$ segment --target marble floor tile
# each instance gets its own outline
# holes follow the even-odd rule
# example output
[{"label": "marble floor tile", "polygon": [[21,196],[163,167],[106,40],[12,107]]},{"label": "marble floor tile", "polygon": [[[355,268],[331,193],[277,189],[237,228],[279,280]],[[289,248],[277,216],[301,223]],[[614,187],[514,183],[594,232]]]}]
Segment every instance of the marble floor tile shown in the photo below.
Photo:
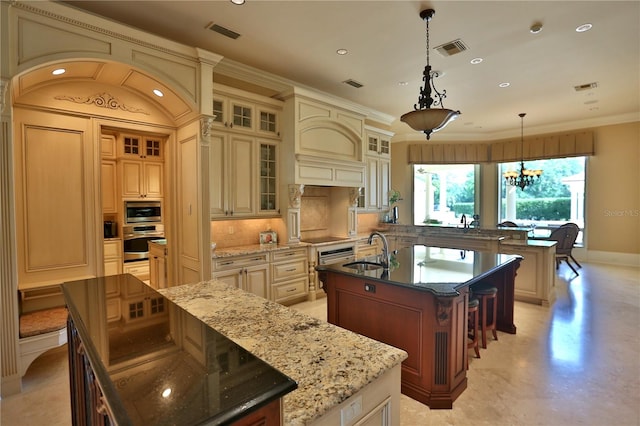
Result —
[{"label": "marble floor tile", "polygon": [[[640,304],[640,268],[584,264],[576,277],[566,265],[561,266],[556,284],[557,299],[551,308],[516,302],[515,311],[516,335],[498,333],[498,340],[489,340],[487,349],[481,351],[481,359],[470,358],[467,388],[455,402],[452,410],[431,410],[422,404],[403,395],[401,399],[401,426],[462,425],[541,425],[548,426],[599,425],[640,426]],[[23,379],[23,393],[0,400],[0,422],[1,426],[71,425],[66,345],[44,354],[34,362]],[[292,307],[317,318],[326,319],[326,299],[297,304]]]}]

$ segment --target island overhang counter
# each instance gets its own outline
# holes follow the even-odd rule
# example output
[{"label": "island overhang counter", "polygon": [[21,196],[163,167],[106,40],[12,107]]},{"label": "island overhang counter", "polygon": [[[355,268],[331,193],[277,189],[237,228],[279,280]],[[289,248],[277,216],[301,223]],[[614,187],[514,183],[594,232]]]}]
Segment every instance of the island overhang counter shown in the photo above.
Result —
[{"label": "island overhang counter", "polygon": [[[97,408],[117,424],[228,424],[239,419],[240,424],[255,413],[263,414],[263,408],[275,411],[284,425],[327,425],[340,423],[343,414],[348,412],[353,423],[367,416],[381,416],[396,423],[399,419],[400,365],[407,355],[401,350],[335,326],[215,280],[159,290],[154,290],[130,274],[69,282],[62,285],[70,311],[69,330],[76,335],[70,339],[70,355],[79,374],[71,374],[72,401],[76,393],[74,411],[84,419],[90,405],[94,416]],[[182,397],[174,411],[168,410],[166,401]]]},{"label": "island overhang counter", "polygon": [[453,401],[466,389],[467,323],[468,293],[474,285],[487,284],[497,287],[497,329],[509,333],[516,333],[513,315],[515,275],[521,260],[521,256],[416,245],[396,251],[392,257],[389,269],[361,269],[337,265],[317,266],[327,297],[327,318],[329,322],[405,350],[409,355],[402,365],[402,393],[424,403],[432,408],[452,408]]}]

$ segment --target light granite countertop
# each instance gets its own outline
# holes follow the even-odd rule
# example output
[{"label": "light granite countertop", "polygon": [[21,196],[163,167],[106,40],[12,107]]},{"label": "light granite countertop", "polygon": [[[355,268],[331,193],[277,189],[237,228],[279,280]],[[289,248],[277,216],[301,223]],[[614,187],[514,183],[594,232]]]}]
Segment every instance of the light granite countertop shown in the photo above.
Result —
[{"label": "light granite countertop", "polygon": [[307,247],[307,243],[297,243],[293,244],[257,244],[219,248],[212,252],[212,258],[221,258],[242,255],[248,255],[257,253],[283,250],[287,250],[292,248]]},{"label": "light granite countertop", "polygon": [[231,286],[216,280],[158,290],[163,295],[222,334],[294,380],[298,383],[298,389],[285,396],[283,406],[284,415],[283,425],[304,425],[318,418],[406,359],[406,352],[341,328]]}]

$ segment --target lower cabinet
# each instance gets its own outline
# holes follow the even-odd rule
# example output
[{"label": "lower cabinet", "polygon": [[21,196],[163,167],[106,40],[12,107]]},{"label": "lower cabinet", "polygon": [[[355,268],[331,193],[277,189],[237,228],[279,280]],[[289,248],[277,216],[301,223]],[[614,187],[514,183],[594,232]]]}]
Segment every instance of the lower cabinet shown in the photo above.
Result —
[{"label": "lower cabinet", "polygon": [[123,269],[122,273],[128,273],[134,275],[142,281],[148,282],[150,277],[149,265],[148,261],[135,261],[137,262],[124,263]]},{"label": "lower cabinet", "polygon": [[271,275],[272,279],[271,292],[271,300],[284,305],[291,304],[306,300],[308,291],[308,256],[306,247],[289,249],[271,252]]},{"label": "lower cabinet", "polygon": [[270,295],[269,289],[270,285],[268,255],[267,253],[259,253],[261,254],[235,256],[213,259],[212,278],[225,282],[236,287],[263,297],[269,299]]},{"label": "lower cabinet", "polygon": [[243,255],[214,258],[212,264],[212,278],[223,282],[281,304],[287,305],[297,303],[307,299],[309,283],[309,269],[307,247],[298,247],[296,248],[286,249],[248,255]]},{"label": "lower cabinet", "polygon": [[149,284],[152,288],[159,289],[167,288],[168,284],[167,283],[166,256],[166,245],[149,242]]},{"label": "lower cabinet", "polygon": [[119,240],[105,240],[104,243],[103,255],[104,257],[104,276],[116,275],[121,274],[123,269],[122,264],[122,241],[118,239]]}]

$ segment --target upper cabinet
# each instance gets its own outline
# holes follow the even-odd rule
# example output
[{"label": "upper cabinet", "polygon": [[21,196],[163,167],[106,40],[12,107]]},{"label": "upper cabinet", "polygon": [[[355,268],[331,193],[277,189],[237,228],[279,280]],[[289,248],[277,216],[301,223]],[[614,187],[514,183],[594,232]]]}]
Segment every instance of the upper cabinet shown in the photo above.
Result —
[{"label": "upper cabinet", "polygon": [[366,137],[367,141],[366,147],[367,151],[366,152],[367,156],[376,156],[386,158],[390,158],[390,154],[391,134],[383,133],[380,131],[374,131],[367,127]]},{"label": "upper cabinet", "polygon": [[390,144],[392,133],[366,126],[366,183],[358,200],[358,207],[367,211],[377,211],[388,210],[390,206],[389,200],[390,182],[391,173],[390,168],[391,161],[390,156]]},{"label": "upper cabinet", "polygon": [[214,125],[229,130],[252,133],[257,135],[280,138],[280,120],[282,105],[280,101],[260,96],[222,85],[214,84],[213,105]]},{"label": "upper cabinet", "polygon": [[160,138],[148,136],[134,135],[127,135],[125,134],[120,136],[119,145],[120,143],[120,157],[134,159],[143,159],[155,161],[163,161],[163,140]]},{"label": "upper cabinet", "polygon": [[164,139],[148,135],[128,134],[121,134],[118,138],[118,163],[119,179],[121,183],[121,194],[123,199],[161,199],[164,195]]},{"label": "upper cabinet", "polygon": [[279,139],[282,102],[219,85],[214,84],[214,122],[220,127],[210,133],[210,183],[209,181],[211,219],[243,218],[279,215]]}]

